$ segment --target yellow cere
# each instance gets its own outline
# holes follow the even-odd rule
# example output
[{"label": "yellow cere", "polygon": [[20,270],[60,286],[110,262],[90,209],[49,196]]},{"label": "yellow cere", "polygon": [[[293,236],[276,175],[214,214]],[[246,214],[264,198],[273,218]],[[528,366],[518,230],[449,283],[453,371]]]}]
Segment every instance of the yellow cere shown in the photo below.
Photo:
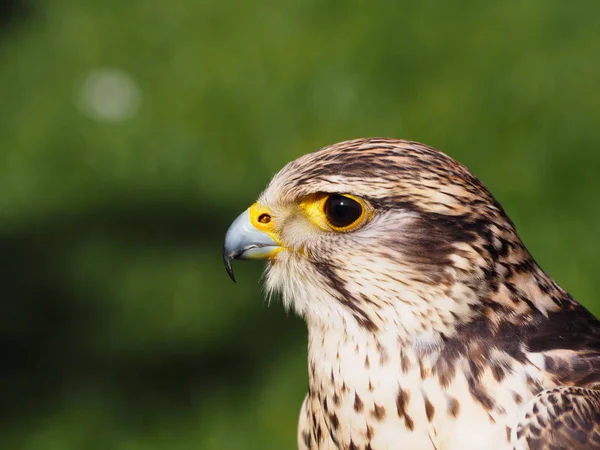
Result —
[{"label": "yellow cere", "polygon": [[[266,234],[279,245],[281,245],[281,241],[279,236],[275,229],[275,222],[269,209],[257,202],[250,206],[249,211],[250,222],[256,229]],[[277,247],[269,256],[269,257],[274,255],[283,249],[283,247]]]},{"label": "yellow cere", "polygon": [[335,194],[327,193],[319,193],[308,196],[300,202],[300,206],[309,220],[320,228],[326,231],[330,231],[345,232],[354,230],[372,218],[374,211],[373,207],[366,201],[358,197],[348,194],[339,194],[355,201],[361,205],[362,209],[360,217],[347,227],[337,227],[331,224],[327,219],[325,211],[325,206],[328,198]]}]

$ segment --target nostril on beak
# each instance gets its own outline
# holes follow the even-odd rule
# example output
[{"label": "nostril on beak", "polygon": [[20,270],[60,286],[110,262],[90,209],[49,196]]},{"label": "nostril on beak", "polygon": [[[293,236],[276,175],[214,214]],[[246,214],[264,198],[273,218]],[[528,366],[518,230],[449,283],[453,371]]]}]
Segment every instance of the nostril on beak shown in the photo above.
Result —
[{"label": "nostril on beak", "polygon": [[269,259],[283,248],[270,236],[269,230],[274,224],[272,215],[268,212],[263,211],[257,212],[251,210],[255,207],[251,207],[238,216],[228,229],[225,236],[225,241],[223,247],[223,261],[227,272],[232,280],[235,281],[231,264],[234,259],[251,259],[260,260]]},{"label": "nostril on beak", "polygon": [[262,224],[267,224],[271,222],[271,216],[265,212],[258,217],[258,222]]}]

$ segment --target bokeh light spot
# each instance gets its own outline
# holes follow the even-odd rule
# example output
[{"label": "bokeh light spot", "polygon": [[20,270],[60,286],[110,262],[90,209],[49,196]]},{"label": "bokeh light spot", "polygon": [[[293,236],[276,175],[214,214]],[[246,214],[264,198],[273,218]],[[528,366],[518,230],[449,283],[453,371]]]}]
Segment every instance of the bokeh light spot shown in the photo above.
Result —
[{"label": "bokeh light spot", "polygon": [[98,121],[118,123],[134,117],[139,111],[142,101],[142,91],[132,76],[117,68],[104,68],[93,70],[88,74],[77,93],[76,103],[82,113],[89,117]]}]

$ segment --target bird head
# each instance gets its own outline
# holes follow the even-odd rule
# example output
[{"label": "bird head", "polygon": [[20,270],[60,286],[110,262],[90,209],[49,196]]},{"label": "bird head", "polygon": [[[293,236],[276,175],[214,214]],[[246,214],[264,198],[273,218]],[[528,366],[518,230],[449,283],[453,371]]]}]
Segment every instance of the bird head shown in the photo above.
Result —
[{"label": "bird head", "polygon": [[224,247],[224,263],[232,278],[231,261],[235,259],[266,259],[267,263],[265,282],[268,291],[281,293],[285,305],[292,308],[308,322],[326,326],[353,325],[371,329],[393,326],[409,334],[445,330],[453,322],[480,312],[502,289],[502,282],[513,263],[527,264],[531,258],[520,242],[511,222],[483,184],[463,166],[443,153],[419,143],[397,140],[372,138],[343,142],[303,156],[285,166],[272,180],[255,204],[238,217],[227,232]]}]

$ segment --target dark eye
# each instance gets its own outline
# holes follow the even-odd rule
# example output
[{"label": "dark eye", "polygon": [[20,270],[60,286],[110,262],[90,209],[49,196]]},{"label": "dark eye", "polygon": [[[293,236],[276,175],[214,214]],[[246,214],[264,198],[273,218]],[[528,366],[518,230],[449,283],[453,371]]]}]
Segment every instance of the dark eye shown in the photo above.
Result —
[{"label": "dark eye", "polygon": [[332,226],[338,228],[344,228],[349,227],[359,220],[364,215],[363,207],[359,202],[351,198],[341,195],[332,195],[327,199],[324,207],[324,211],[327,219]]}]

